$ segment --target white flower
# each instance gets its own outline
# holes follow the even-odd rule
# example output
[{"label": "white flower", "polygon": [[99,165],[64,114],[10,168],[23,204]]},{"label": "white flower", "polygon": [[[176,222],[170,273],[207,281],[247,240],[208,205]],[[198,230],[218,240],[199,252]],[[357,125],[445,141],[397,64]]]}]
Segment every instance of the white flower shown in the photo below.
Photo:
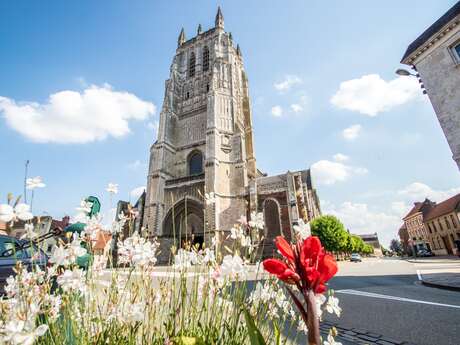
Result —
[{"label": "white flower", "polygon": [[244,265],[243,261],[239,255],[235,254],[234,256],[230,255],[226,255],[223,259],[222,265],[220,267],[220,271],[221,275],[225,276],[229,276],[233,278],[235,277],[242,276],[246,274],[246,269]]},{"label": "white flower", "polygon": [[85,281],[85,272],[81,269],[75,268],[72,270],[65,270],[63,274],[59,275],[57,279],[57,283],[62,287],[63,291],[77,291],[84,292],[86,288]]},{"label": "white flower", "polygon": [[87,252],[87,250],[81,246],[81,239],[76,234],[70,244],[69,251],[70,249],[70,255],[75,257],[79,257],[85,255]]},{"label": "white flower", "polygon": [[80,205],[80,206],[76,208],[76,210],[82,213],[86,213],[86,214],[90,213],[91,209],[93,205],[93,203],[89,201],[83,200],[81,200]]},{"label": "white flower", "polygon": [[22,320],[14,320],[7,323],[4,329],[5,335],[4,340],[8,341],[10,344],[17,345],[32,345],[37,338],[45,334],[48,329],[47,325],[43,324],[34,329],[32,325]]},{"label": "white flower", "polygon": [[342,345],[342,343],[340,342],[336,342],[333,336],[331,335],[333,334],[329,334],[327,338],[327,341],[324,341],[323,345]]},{"label": "white flower", "polygon": [[241,236],[240,242],[242,247],[248,247],[252,248],[251,245],[251,240],[250,236],[243,236],[245,235]]},{"label": "white flower", "polygon": [[18,220],[28,221],[32,219],[33,215],[30,211],[30,206],[24,203],[20,203],[13,208],[13,207],[7,204],[0,204],[0,221],[6,222],[6,223],[10,222],[14,222]]},{"label": "white flower", "polygon": [[157,263],[156,252],[159,245],[156,241],[154,242],[147,241],[145,238],[139,236],[138,232],[135,232],[132,236],[123,241],[119,241],[118,246],[119,244],[118,252],[121,263],[127,263],[131,264],[135,266],[145,266],[151,264],[153,265]]},{"label": "white flower", "polygon": [[299,318],[299,322],[298,325],[297,330],[300,331],[304,332],[304,334],[308,334],[308,329],[305,323],[302,318]]},{"label": "white flower", "polygon": [[318,318],[321,318],[322,314],[322,308],[321,310],[322,305],[326,302],[326,297],[322,294],[315,294],[315,299],[316,303],[317,313]]},{"label": "white flower", "polygon": [[106,189],[106,191],[112,194],[117,194],[118,192],[118,184],[113,183],[109,183]]},{"label": "white flower", "polygon": [[205,199],[206,205],[209,205],[214,204],[216,199],[215,198],[215,193],[213,192],[209,192],[211,193],[205,193]]},{"label": "white flower", "polygon": [[36,339],[40,338],[39,337],[44,335],[48,329],[48,326],[45,324],[43,324],[34,329],[27,332],[23,332],[15,335],[13,339],[13,343],[16,344],[27,345],[31,345],[35,343]]},{"label": "white flower", "polygon": [[34,231],[34,225],[32,224],[29,223],[25,224],[25,234],[21,236],[20,240],[21,239],[29,239],[31,240],[39,236],[39,234],[35,232]]},{"label": "white flower", "polygon": [[27,178],[26,183],[26,188],[30,190],[32,190],[38,188],[42,188],[46,186],[43,182],[42,178],[39,176],[38,176],[31,178]]},{"label": "white flower", "polygon": [[240,230],[238,228],[232,227],[231,229],[231,233],[230,238],[235,239],[235,240],[240,237]]},{"label": "white flower", "polygon": [[179,270],[182,271],[198,263],[198,258],[197,254],[193,251],[188,251],[184,249],[180,248],[174,258],[174,268]]},{"label": "white flower", "polygon": [[339,318],[342,310],[339,306],[339,299],[331,295],[332,296],[329,296],[326,306],[326,310],[330,313],[335,313]]},{"label": "white flower", "polygon": [[57,266],[66,266],[73,262],[71,262],[70,254],[68,250],[62,246],[56,246],[49,261]]},{"label": "white flower", "polygon": [[202,261],[204,264],[211,263],[215,262],[215,254],[213,250],[209,248],[205,248],[203,252],[201,254],[203,255],[202,260]]},{"label": "white flower", "polygon": [[294,225],[294,227],[293,227],[296,233],[297,233],[301,240],[305,240],[307,237],[311,236],[311,233],[310,224],[303,221],[303,219],[301,219],[298,221],[298,225]]},{"label": "white flower", "polygon": [[263,213],[261,213],[251,212],[251,218],[248,224],[250,227],[261,230],[264,228],[264,220]]}]

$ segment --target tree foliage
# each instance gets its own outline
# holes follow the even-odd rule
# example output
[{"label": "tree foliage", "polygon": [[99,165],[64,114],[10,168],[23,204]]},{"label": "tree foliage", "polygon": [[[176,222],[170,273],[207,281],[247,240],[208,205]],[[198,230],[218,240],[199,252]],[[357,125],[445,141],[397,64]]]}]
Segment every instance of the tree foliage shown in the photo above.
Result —
[{"label": "tree foliage", "polygon": [[319,237],[325,249],[330,252],[336,252],[343,251],[343,249],[348,247],[348,237],[349,235],[344,226],[339,219],[334,216],[330,215],[326,215],[318,217],[311,222],[311,230],[312,234]]}]

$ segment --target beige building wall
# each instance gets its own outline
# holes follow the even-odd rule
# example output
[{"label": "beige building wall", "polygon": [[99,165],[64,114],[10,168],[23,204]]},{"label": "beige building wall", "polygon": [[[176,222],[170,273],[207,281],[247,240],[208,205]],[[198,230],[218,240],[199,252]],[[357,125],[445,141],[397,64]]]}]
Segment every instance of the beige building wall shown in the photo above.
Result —
[{"label": "beige building wall", "polygon": [[454,159],[460,170],[460,14],[457,14],[454,18],[444,25],[408,56],[402,59],[402,63],[414,66],[419,74],[423,83],[450,148]]},{"label": "beige building wall", "polygon": [[425,221],[425,227],[428,234],[428,238],[433,252],[437,255],[456,255],[458,254],[455,242],[456,240],[460,240],[460,224],[458,214],[454,211],[436,218]]}]

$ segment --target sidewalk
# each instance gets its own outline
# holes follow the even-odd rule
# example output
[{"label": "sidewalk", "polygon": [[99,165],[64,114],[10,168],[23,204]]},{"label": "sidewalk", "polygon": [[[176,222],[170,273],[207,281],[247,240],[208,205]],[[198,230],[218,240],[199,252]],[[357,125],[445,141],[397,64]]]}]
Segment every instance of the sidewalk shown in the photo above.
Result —
[{"label": "sidewalk", "polygon": [[432,257],[420,257],[412,258],[414,257],[401,258],[404,260],[411,263],[416,263],[418,264],[423,263],[432,264],[453,263],[458,263],[460,266],[460,258],[457,256],[436,256]]},{"label": "sidewalk", "polygon": [[422,283],[427,286],[446,289],[457,291],[460,291],[460,267],[458,268],[448,268],[425,270],[417,270],[417,273]]}]

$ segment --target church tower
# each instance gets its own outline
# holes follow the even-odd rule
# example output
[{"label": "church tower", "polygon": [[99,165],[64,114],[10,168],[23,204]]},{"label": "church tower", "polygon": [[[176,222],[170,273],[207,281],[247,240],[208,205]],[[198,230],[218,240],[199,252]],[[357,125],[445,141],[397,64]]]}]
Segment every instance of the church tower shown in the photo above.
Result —
[{"label": "church tower", "polygon": [[[245,72],[240,48],[235,46],[230,33],[225,32],[222,12],[219,7],[215,20],[215,26],[205,32],[199,25],[196,37],[187,40],[183,28],[178,38],[178,45],[171,65],[169,78],[165,83],[165,94],[160,116],[157,141],[151,146],[144,215],[144,227],[147,235],[160,237],[166,248],[186,238],[196,243],[208,243],[216,230],[229,230],[240,216],[247,214],[249,209],[257,209],[256,195],[250,191],[255,182],[257,172],[253,144],[252,120],[247,78]],[[216,199],[212,202],[206,199],[205,194],[213,193]]]}]

